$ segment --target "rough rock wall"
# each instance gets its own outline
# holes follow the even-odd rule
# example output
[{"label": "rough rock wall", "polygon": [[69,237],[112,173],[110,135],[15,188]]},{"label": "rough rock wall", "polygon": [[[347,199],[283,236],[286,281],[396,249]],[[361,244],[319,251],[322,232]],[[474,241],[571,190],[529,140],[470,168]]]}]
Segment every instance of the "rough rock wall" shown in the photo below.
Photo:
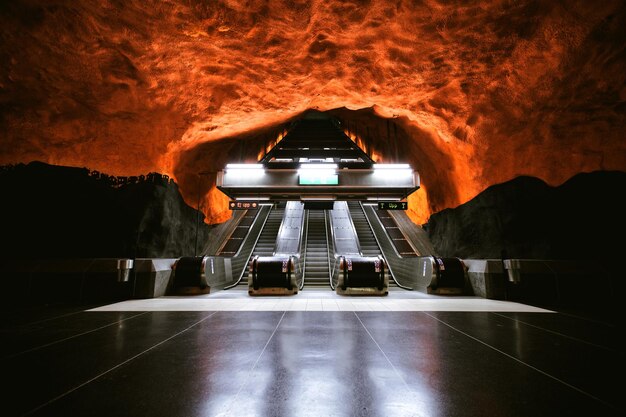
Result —
[{"label": "rough rock wall", "polygon": [[0,241],[0,257],[50,259],[54,258],[159,257],[195,256],[194,248],[197,229],[198,235],[198,248],[201,249],[208,236],[209,228],[203,221],[202,215],[184,202],[175,184],[157,175],[154,180],[145,179],[123,185],[111,185],[117,178],[99,178],[90,174],[88,169],[54,166],[37,162],[0,169],[0,188],[3,194],[3,203],[0,207],[0,227],[2,234]]},{"label": "rough rock wall", "polygon": [[[413,164],[422,174],[423,188],[414,197],[413,220],[423,224],[432,213],[464,203],[489,186],[523,175],[535,176],[555,186],[577,173],[599,170],[626,170],[626,143],[623,139],[626,109],[626,5],[622,0],[592,1],[493,0],[468,2],[387,0],[128,0],[124,1],[18,0],[0,3],[0,165],[38,160],[53,164],[86,167],[119,176],[161,171],[175,177],[186,201],[193,206],[199,187],[203,192],[208,223],[226,220],[228,212],[216,202],[224,198],[210,185],[210,176],[198,187],[198,173],[214,171],[224,161],[242,155],[230,144],[245,140],[250,159],[262,149],[263,135],[309,108],[328,110],[345,108],[344,117],[355,124],[368,123],[382,127],[392,118],[405,144],[399,159]],[[383,159],[394,159],[380,150]]]},{"label": "rough rock wall", "polygon": [[541,180],[531,177],[520,177],[490,187],[470,201],[454,209],[447,209],[432,215],[425,226],[438,255],[465,258],[494,258],[567,259],[597,261],[599,267],[621,263],[626,252],[626,202],[623,198],[623,193],[626,188],[626,172],[596,172],[579,174],[557,187],[551,187]]}]

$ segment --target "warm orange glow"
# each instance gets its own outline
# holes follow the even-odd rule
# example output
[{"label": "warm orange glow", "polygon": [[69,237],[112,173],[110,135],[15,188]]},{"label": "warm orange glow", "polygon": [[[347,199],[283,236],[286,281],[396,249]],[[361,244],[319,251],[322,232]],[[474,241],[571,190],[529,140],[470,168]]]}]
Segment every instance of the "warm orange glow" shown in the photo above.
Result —
[{"label": "warm orange glow", "polygon": [[228,197],[216,188],[212,187],[205,197],[205,207],[211,207],[212,209],[204,212],[210,216],[205,219],[205,223],[210,224],[220,223],[226,221],[231,217],[232,213],[228,208]]},{"label": "warm orange glow", "polygon": [[[88,168],[112,175],[138,175],[156,171],[174,177],[186,201],[195,208],[198,195],[198,173],[219,171],[228,161],[253,162],[285,136],[284,124],[311,107],[339,115],[350,138],[377,160],[406,162],[420,172],[424,189],[409,199],[420,208],[411,217],[420,223],[433,212],[464,203],[489,186],[524,174],[538,177],[555,186],[579,172],[598,170],[626,170],[626,129],[622,27],[626,26],[622,1],[587,2],[485,1],[468,4],[449,2],[323,1],[244,1],[240,0],[144,2],[56,2],[52,9],[45,0],[11,2],[0,15],[0,35],[4,41],[5,64],[0,69],[2,101],[0,164],[37,161]],[[200,187],[208,222],[220,221],[228,214],[206,174]],[[30,25],[21,17],[42,16]]]},{"label": "warm orange glow", "polygon": [[426,188],[422,185],[419,190],[410,195],[407,200],[408,202],[408,207],[407,214],[415,224],[423,224],[427,222],[430,215],[430,207],[428,201],[428,194]]}]

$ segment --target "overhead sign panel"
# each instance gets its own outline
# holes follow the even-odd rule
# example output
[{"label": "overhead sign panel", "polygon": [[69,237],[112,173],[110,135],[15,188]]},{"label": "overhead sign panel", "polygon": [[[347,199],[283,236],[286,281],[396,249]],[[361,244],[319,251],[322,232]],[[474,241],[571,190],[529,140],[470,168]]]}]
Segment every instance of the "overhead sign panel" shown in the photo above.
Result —
[{"label": "overhead sign panel", "polygon": [[299,176],[299,185],[338,185],[338,175],[333,173],[334,174],[322,174],[311,172],[313,173],[301,173]]},{"label": "overhead sign panel", "polygon": [[256,201],[230,201],[229,204],[229,209],[232,210],[241,210],[254,209],[258,208],[259,203]]},{"label": "overhead sign panel", "polygon": [[378,202],[378,208],[381,210],[407,210],[408,208],[408,202],[388,201],[380,201],[382,202]]}]

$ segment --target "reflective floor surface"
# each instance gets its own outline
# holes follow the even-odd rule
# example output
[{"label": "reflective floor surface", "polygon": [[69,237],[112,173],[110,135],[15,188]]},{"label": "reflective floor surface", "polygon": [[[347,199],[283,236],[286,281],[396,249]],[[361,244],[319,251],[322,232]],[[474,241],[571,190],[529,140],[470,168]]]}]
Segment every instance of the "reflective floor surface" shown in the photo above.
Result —
[{"label": "reflective floor surface", "polygon": [[[52,306],[5,311],[1,335],[2,377],[5,382],[1,396],[3,416],[165,416],[170,417],[217,416],[293,417],[306,416],[508,416],[619,416],[626,411],[620,398],[624,353],[616,327],[605,322],[520,305],[500,310],[449,308],[452,297],[398,297],[407,303],[430,299],[429,309],[375,311],[367,308],[335,311],[272,308],[242,311],[192,308],[199,298],[188,297],[189,311],[181,307],[187,301],[178,297],[176,310],[119,310],[119,306]],[[215,299],[252,301],[248,296],[225,292]]]},{"label": "reflective floor surface", "polygon": [[248,296],[247,291],[235,289],[191,297],[179,296],[167,296],[151,299],[142,299],[130,300],[97,307],[89,311],[255,311],[488,311],[511,312],[545,312],[549,313],[553,311],[519,303],[468,296],[443,297],[395,288],[391,288],[389,296],[341,296],[329,290],[310,289],[301,291],[297,294],[288,296]]}]

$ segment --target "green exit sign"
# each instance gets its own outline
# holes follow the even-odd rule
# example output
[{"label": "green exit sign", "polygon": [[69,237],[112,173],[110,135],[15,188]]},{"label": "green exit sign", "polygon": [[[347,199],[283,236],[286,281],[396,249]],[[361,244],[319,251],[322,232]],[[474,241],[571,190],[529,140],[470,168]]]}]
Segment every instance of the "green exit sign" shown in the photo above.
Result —
[{"label": "green exit sign", "polygon": [[408,202],[378,202],[378,206],[379,210],[407,210],[408,208]]}]

